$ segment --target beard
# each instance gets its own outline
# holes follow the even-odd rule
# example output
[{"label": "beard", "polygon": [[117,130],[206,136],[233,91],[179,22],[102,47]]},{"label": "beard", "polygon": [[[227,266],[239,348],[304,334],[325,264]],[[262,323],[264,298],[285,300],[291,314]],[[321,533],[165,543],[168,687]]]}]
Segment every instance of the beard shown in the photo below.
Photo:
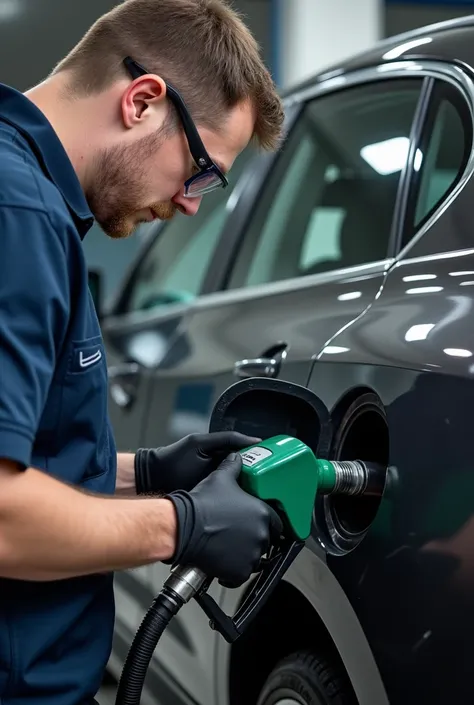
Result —
[{"label": "beard", "polygon": [[156,134],[144,137],[137,144],[106,149],[97,158],[94,178],[86,195],[89,206],[98,224],[107,235],[115,240],[129,237],[144,220],[137,220],[136,215],[139,210],[151,209],[160,220],[170,220],[175,214],[178,208],[171,202],[159,202],[144,205],[142,198],[143,184],[147,182],[144,167],[151,155],[156,153],[169,131],[165,124]]}]

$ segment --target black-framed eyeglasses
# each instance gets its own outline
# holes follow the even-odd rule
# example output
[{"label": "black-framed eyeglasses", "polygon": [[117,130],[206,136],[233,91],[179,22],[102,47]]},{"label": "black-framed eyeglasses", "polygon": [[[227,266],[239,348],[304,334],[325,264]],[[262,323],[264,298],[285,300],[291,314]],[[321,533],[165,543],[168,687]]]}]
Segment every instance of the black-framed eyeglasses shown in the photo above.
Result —
[{"label": "black-framed eyeglasses", "polygon": [[[195,124],[184,101],[178,91],[166,81],[167,93],[175,108],[180,118],[192,157],[199,171],[187,180],[184,185],[184,195],[190,198],[199,197],[218,188],[224,188],[228,186],[227,178],[209,156],[200,137]],[[129,74],[134,80],[139,77],[151,73],[130,57],[126,57],[123,62]]]}]

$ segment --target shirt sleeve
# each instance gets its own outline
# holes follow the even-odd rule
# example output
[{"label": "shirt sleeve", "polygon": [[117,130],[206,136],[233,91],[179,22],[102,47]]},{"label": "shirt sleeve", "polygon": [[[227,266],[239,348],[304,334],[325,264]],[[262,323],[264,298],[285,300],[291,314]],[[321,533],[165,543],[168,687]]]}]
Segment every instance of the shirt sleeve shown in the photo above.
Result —
[{"label": "shirt sleeve", "polygon": [[30,465],[32,448],[55,368],[58,348],[67,328],[69,317],[69,302],[68,264],[64,245],[44,211],[0,206],[0,458],[16,461],[25,468]]}]

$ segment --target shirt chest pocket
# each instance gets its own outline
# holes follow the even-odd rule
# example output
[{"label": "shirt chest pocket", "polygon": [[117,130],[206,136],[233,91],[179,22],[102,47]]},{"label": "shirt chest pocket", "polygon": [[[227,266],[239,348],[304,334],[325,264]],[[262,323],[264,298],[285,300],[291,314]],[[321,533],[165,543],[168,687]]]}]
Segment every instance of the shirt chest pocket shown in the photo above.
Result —
[{"label": "shirt chest pocket", "polygon": [[108,388],[106,358],[101,335],[71,342],[53,380],[37,440],[37,451],[40,455],[61,456],[65,475],[63,479],[70,482],[79,483],[90,477],[101,474],[108,469],[108,443],[107,402]]},{"label": "shirt chest pocket", "polygon": [[79,425],[84,431],[98,429],[106,422],[107,402],[107,369],[104,349],[101,336],[72,342],[68,357],[68,362],[62,385],[62,402],[63,412],[69,420],[70,424]]}]

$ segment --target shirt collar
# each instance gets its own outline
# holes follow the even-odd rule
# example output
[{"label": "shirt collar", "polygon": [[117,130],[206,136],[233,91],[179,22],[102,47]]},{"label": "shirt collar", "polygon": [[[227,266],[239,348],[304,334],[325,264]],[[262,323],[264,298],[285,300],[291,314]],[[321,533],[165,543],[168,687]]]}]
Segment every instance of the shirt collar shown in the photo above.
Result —
[{"label": "shirt collar", "polygon": [[92,225],[94,220],[75,170],[57,134],[44,114],[25,95],[13,88],[0,83],[0,119],[10,124],[17,129],[28,142],[39,162],[42,169],[59,190],[73,215],[82,239]]}]

